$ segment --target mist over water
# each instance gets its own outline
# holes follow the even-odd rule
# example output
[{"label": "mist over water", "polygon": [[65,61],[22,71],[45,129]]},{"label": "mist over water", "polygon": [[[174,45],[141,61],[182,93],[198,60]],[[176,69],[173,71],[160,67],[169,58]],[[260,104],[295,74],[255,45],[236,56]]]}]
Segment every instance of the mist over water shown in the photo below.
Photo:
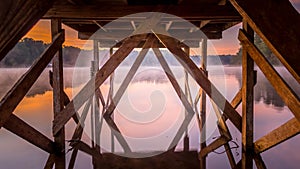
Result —
[{"label": "mist over water", "polygon": [[[127,90],[135,108],[146,111],[151,108],[151,102],[148,97],[144,99],[138,94],[144,91],[160,90],[164,92],[166,99],[165,116],[169,117],[168,113],[175,114],[173,123],[168,122],[169,118],[161,118],[160,121],[154,121],[160,127],[154,128],[145,125],[142,131],[137,130],[133,124],[128,122],[121,114],[115,112],[115,119],[117,124],[129,139],[132,137],[143,137],[147,135],[155,136],[163,130],[167,129],[183,117],[182,113],[183,107],[168,80],[162,69],[154,67],[145,67],[140,68]],[[262,73],[258,71],[258,76],[257,83],[255,87],[255,140],[263,136],[293,117],[292,113],[288,109],[265,78]],[[52,89],[49,83],[48,73],[50,69],[46,69],[13,114],[15,114],[50,138],[52,138],[51,133],[51,127],[53,118],[52,111]],[[13,168],[30,168],[34,169],[42,168],[47,160],[48,154],[26,142],[18,137],[2,128],[0,131],[0,168],[8,169]],[[300,137],[296,136],[290,140],[279,145],[263,153],[262,156],[268,168],[280,169],[285,168],[295,169],[299,167],[300,156],[298,155],[299,149]],[[230,101],[241,87],[241,67],[224,67],[225,76],[213,69],[209,70],[209,77],[221,91],[225,84],[226,89],[225,96]],[[15,82],[26,70],[25,68],[15,69],[0,69],[0,98],[2,98]],[[226,154],[221,154],[211,153],[208,157],[208,164],[209,168],[230,168],[227,159]],[[195,122],[195,115],[190,126],[189,125],[190,145],[191,149],[199,150],[199,133],[196,121]],[[75,93],[72,88],[74,68],[64,68],[65,90],[71,99]],[[91,163],[91,158],[83,153],[79,153],[76,164],[76,168],[92,168]],[[155,150],[161,147],[154,144],[150,144],[146,146],[142,143],[130,142],[133,149],[138,151]],[[115,85],[115,91],[117,90],[130,67],[122,67],[117,69]],[[172,69],[183,90],[184,88],[184,74],[182,68],[174,66]],[[89,78],[85,76],[90,72],[90,68],[80,68],[82,79],[75,87],[80,89]],[[228,123],[234,141],[239,143],[241,139],[239,132],[235,129],[231,123]],[[66,127],[66,138],[69,139],[73,133],[75,126],[73,122],[69,122]],[[293,83],[292,79],[286,78],[286,80],[292,87],[299,96],[300,88],[298,84]],[[106,96],[108,92],[109,84],[107,80],[101,87],[102,92]],[[190,81],[192,93],[196,93],[199,89],[190,77]],[[239,149],[232,151],[237,162],[242,157]],[[207,142],[210,143],[218,136],[218,132],[213,132]],[[163,135],[171,137],[175,130],[171,129]],[[85,142],[90,143],[87,133],[82,137]],[[183,146],[181,141],[177,147],[177,151],[182,150]],[[116,151],[122,151],[122,148],[116,143],[115,147]],[[109,130],[105,129],[102,134],[110,136]],[[110,147],[110,140],[106,140],[108,148]],[[241,112],[241,106],[239,106],[237,111]],[[222,152],[223,148],[216,150]],[[69,159],[71,153],[67,153]],[[281,72],[281,67],[277,69]],[[217,84],[222,81],[221,85]],[[158,139],[156,144],[159,145]],[[213,122],[211,125],[217,124]],[[131,129],[129,125],[135,129]]]}]

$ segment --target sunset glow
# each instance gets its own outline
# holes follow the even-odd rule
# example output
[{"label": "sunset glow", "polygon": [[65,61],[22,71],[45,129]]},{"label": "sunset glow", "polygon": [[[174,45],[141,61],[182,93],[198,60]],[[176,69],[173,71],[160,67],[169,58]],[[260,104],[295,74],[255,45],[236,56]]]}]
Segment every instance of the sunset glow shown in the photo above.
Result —
[{"label": "sunset glow", "polygon": [[[212,40],[211,42],[214,47],[215,48],[213,52],[209,52],[208,54],[217,54],[221,55],[226,54],[236,54],[240,46],[238,41],[237,38],[238,29],[240,28],[240,24],[239,24],[223,32],[223,38],[219,40]],[[41,40],[47,43],[51,43],[50,21],[48,20],[40,20],[31,30],[31,31],[26,34],[25,37],[32,38],[36,40]],[[64,45],[67,46],[71,46],[78,47],[82,49],[92,49],[92,41],[79,40],[77,36],[77,31],[63,24],[62,28],[65,29],[66,33],[66,39]]]}]

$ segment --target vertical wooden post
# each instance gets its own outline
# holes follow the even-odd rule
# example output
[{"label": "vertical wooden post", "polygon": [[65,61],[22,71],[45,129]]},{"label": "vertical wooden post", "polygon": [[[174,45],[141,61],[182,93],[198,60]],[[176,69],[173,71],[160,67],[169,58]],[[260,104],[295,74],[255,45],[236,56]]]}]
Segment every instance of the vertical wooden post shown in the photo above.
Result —
[{"label": "vertical wooden post", "polygon": [[[200,146],[201,150],[205,148],[206,146],[206,109],[206,94],[204,90],[201,90],[202,94],[201,92],[200,109],[200,115],[201,119],[200,134],[201,134],[200,139]],[[207,38],[204,38],[201,45],[202,49],[201,51],[202,55],[201,63],[201,67],[206,73],[207,76],[206,68],[207,62]],[[200,158],[200,168],[202,169],[206,169],[206,156]]]},{"label": "vertical wooden post", "polygon": [[[53,101],[54,119],[56,119],[58,114],[60,113],[63,108],[64,104],[64,99],[63,95],[64,91],[63,80],[63,65],[62,52],[62,48],[61,46],[58,50],[58,51],[54,57],[52,62],[53,66]],[[55,168],[58,169],[65,169],[65,135],[64,127],[54,136],[54,140],[58,149],[58,151],[55,155]],[[51,19],[51,27],[52,41],[54,37],[54,36],[61,32],[61,20],[59,19]]]},{"label": "vertical wooden post", "polygon": [[[99,155],[100,153],[100,117],[98,101],[99,98],[94,94],[93,99],[92,105],[92,109],[91,114],[93,114],[92,117],[94,114],[94,142],[93,147]],[[93,43],[94,55],[94,59],[91,66],[92,66],[92,76],[95,76],[96,73],[99,69],[99,44],[98,40],[94,40]],[[100,167],[99,162],[96,160],[98,159],[93,156],[93,164],[95,169],[101,168]]]},{"label": "vertical wooden post", "polygon": [[[114,85],[113,87],[114,75],[114,71],[110,76],[110,89],[109,93],[110,95],[108,96],[111,104],[112,101],[113,103],[113,91],[114,91],[113,89]],[[114,139],[113,131],[111,131],[111,152],[113,153],[115,152]],[[110,56],[112,56],[113,52],[113,48],[110,48]],[[114,114],[112,114],[112,120],[114,120]]]},{"label": "vertical wooden post", "polygon": [[[252,169],[253,167],[253,112],[253,96],[254,76],[254,63],[252,59],[247,52],[246,48],[243,48],[242,55],[242,169]],[[251,28],[246,21],[243,21],[243,28],[247,34],[251,37],[251,41],[254,42],[254,32]]]},{"label": "vertical wooden post", "polygon": [[[184,141],[183,150],[185,151],[189,151],[189,143],[188,128],[188,124],[185,132]],[[188,89],[189,91],[188,77],[188,73],[185,69],[184,73],[185,77],[185,95],[187,96],[190,103],[193,101],[189,99],[189,93]],[[189,57],[190,55],[190,48],[188,47],[184,47],[184,51],[186,52]],[[185,111],[185,115],[189,114],[187,113],[189,112]]]}]

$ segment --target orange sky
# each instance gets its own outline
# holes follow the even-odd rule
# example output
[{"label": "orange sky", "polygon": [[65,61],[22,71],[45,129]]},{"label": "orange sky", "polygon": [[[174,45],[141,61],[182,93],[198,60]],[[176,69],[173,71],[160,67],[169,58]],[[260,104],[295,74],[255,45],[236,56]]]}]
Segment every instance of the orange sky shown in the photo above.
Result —
[{"label": "orange sky", "polygon": [[[239,47],[239,43],[237,39],[238,28],[241,26],[239,25],[236,26],[231,28],[223,32],[223,39],[221,40],[212,40],[211,42],[214,47],[216,51],[214,52],[210,52],[208,53],[215,54],[236,54],[236,51],[237,53]],[[42,40],[47,43],[51,42],[50,31],[50,21],[48,20],[40,20],[27,34],[25,37],[29,37],[34,39],[37,40]],[[63,24],[63,29],[67,30],[66,31],[66,39],[64,45],[69,46],[73,46],[81,48],[83,48],[84,45],[86,49],[91,49],[92,47],[92,42],[90,41],[79,40],[77,37],[77,32],[69,27],[64,25]]]},{"label": "orange sky", "polygon": [[[209,41],[212,43],[208,46],[212,46],[211,45],[215,48],[215,51],[212,51],[212,49],[208,49],[208,54],[220,54],[218,55],[227,54],[236,54],[240,46],[238,39],[237,41],[238,30],[241,26],[241,24],[239,24],[223,32],[223,38],[220,40],[215,40]],[[40,20],[25,37],[29,37],[34,39],[37,40],[42,40],[47,43],[51,42],[50,33],[50,21],[48,20]],[[79,40],[77,37],[77,32],[67,26],[63,25],[63,29],[67,30],[66,31],[66,39],[64,45],[69,46],[73,46],[81,48],[85,45],[85,49],[92,49],[92,43],[91,41],[87,41]],[[290,1],[299,13],[300,7],[300,0],[290,0]]]}]

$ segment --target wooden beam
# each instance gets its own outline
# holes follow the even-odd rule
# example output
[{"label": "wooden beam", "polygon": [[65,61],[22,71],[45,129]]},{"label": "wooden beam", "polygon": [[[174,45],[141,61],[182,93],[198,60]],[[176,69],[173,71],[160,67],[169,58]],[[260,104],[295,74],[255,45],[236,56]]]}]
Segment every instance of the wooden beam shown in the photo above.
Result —
[{"label": "wooden beam", "polygon": [[[107,41],[109,40],[120,41],[127,37],[132,35],[134,31],[135,30],[116,30],[107,32],[96,29],[94,33],[94,31],[90,32],[83,32],[79,31],[78,34],[78,38],[84,40],[92,39],[94,40]],[[175,37],[176,38],[180,41],[186,40],[189,41],[201,41],[203,38],[214,39],[222,38],[222,30],[219,30],[215,32],[205,31],[206,32],[198,31],[194,32],[190,32],[186,30],[169,30],[168,33],[169,33],[171,37]]]},{"label": "wooden beam", "polygon": [[289,108],[296,118],[300,121],[300,102],[299,97],[289,86],[283,79],[276,71],[273,67],[267,60],[261,52],[256,48],[252,42],[251,44],[250,38],[243,32],[245,31],[240,30],[239,33],[239,39],[246,48],[246,49],[250,55],[257,65],[261,70],[272,85],[278,94]]},{"label": "wooden beam", "polygon": [[94,149],[90,147],[90,146],[85,143],[81,141],[76,141],[78,142],[73,142],[75,143],[71,144],[72,147],[77,149],[89,155],[90,155],[98,160],[101,158],[101,154]]},{"label": "wooden beam", "polygon": [[300,33],[299,29],[300,25],[300,16],[298,12],[292,5],[289,1],[285,0],[276,1],[272,0],[263,0],[265,1],[257,0],[246,1],[244,0],[230,0],[231,3],[249,24],[254,30],[263,40],[270,49],[278,58],[300,84],[300,71],[299,60],[300,52],[299,48],[300,40]]},{"label": "wooden beam", "polygon": [[187,128],[195,113],[192,107],[177,81],[172,71],[168,65],[167,61],[164,58],[164,57],[158,48],[153,48],[154,53],[159,62],[168,78],[172,85],[177,95],[186,109],[187,113],[185,116],[184,120],[181,125],[177,132],[168,149],[168,150],[172,148],[177,145],[180,140],[184,134]]},{"label": "wooden beam", "polygon": [[17,106],[24,97],[34,83],[51,60],[59,47],[61,46],[64,41],[64,32],[62,32],[56,36],[55,37],[53,41],[33,64],[29,70],[19,79],[11,89],[3,98],[0,103],[0,127],[2,127],[6,121],[13,112]]},{"label": "wooden beam", "polygon": [[173,45],[176,44],[176,40],[173,39],[167,36],[158,34],[158,37],[161,41],[169,50],[169,51],[173,53],[176,58],[183,66],[195,80],[203,89],[206,93],[217,105],[229,118],[239,131],[241,131],[242,127],[242,120],[239,114],[238,113],[231,105],[226,99],[209,80],[201,70],[191,61],[189,57],[186,53],[176,46]]},{"label": "wooden beam", "polygon": [[53,169],[53,167],[55,163],[55,155],[54,154],[50,154],[46,162],[44,169]]},{"label": "wooden beam", "polygon": [[0,7],[0,40],[1,38],[0,45],[0,62],[5,56],[18,42],[38,21],[47,11],[52,5],[54,1],[50,0],[38,0],[40,1],[32,0],[21,1],[17,0],[2,0]]},{"label": "wooden beam", "polygon": [[105,117],[111,117],[112,114],[115,109],[128,86],[141,64],[149,50],[150,46],[151,47],[154,40],[153,36],[152,39],[143,45],[143,48],[139,53],[136,59],[130,69],[128,73],[121,84],[115,95],[111,101],[110,104],[106,110],[103,115]]},{"label": "wooden beam", "polygon": [[25,122],[16,116],[12,114],[3,127],[9,131],[13,133],[22,138],[28,142],[45,151],[49,153],[55,153],[56,151],[56,149],[53,141],[52,141],[48,138],[35,129]]},{"label": "wooden beam", "polygon": [[[62,48],[62,44],[57,48],[57,52],[55,55],[52,60],[53,78],[53,106],[54,120],[56,119],[59,113],[60,113],[64,106],[64,95],[63,74],[63,67]],[[54,137],[54,140],[59,151],[55,155],[55,169],[65,169],[66,164],[65,151],[65,131],[63,126]],[[55,36],[59,35],[62,31],[61,26],[61,20],[59,19],[51,19],[51,28],[52,40],[55,40]]]},{"label": "wooden beam", "polygon": [[200,156],[200,158],[202,158],[206,156],[207,156],[207,154],[217,149],[227,143],[228,143],[229,139],[228,138],[224,136],[221,136],[218,138],[210,144],[205,147],[202,149],[201,150],[199,154]]},{"label": "wooden beam", "polygon": [[128,5],[95,5],[91,6],[83,5],[79,6],[69,5],[55,5],[42,17],[45,19],[53,18],[72,19],[92,19],[90,20],[109,19],[114,20],[128,15],[133,14],[144,12],[157,12],[162,11],[165,13],[171,14],[185,19],[198,19],[202,20],[217,19],[241,19],[240,15],[238,14],[232,6],[207,5],[199,6],[196,7],[192,5],[162,5],[158,6],[154,5],[136,5],[132,6]]},{"label": "wooden beam", "polygon": [[254,144],[254,149],[256,153],[261,153],[283,142],[294,136],[298,135],[300,132],[300,123],[296,118],[292,118],[292,119],[282,125],[269,133],[266,135],[258,139]]},{"label": "wooden beam", "polygon": [[[86,100],[92,96],[96,89],[100,87],[100,86],[109,76],[120,64],[126,57],[134,48],[136,46],[140,43],[139,39],[141,38],[139,37],[127,37],[129,38],[125,39],[123,44],[101,68],[92,79],[88,81],[88,82],[83,88],[74,98],[62,111],[63,112],[58,115],[59,117],[58,118],[54,120],[53,134],[55,135],[74,114],[76,111],[76,109],[80,108]],[[74,107],[74,103],[76,103],[76,107]],[[143,35],[146,36],[148,35]]]},{"label": "wooden beam", "polygon": [[[63,91],[64,105],[65,107],[68,103],[69,105],[70,100],[67,94]],[[49,77],[50,85],[53,89],[53,73],[50,69],[49,73]],[[72,118],[76,124],[80,122],[79,121],[78,117],[80,117],[80,115],[76,112],[77,113],[73,115]]]},{"label": "wooden beam", "polygon": [[[206,141],[206,94],[205,89],[204,91],[202,87],[201,93],[200,104],[199,110],[200,108],[200,116],[201,124],[199,130],[200,128],[200,145],[201,153],[202,149],[204,152],[207,146]],[[204,38],[201,44],[201,63],[200,69],[203,70],[205,76],[207,79],[208,74],[207,69],[206,71],[207,63],[207,38]],[[200,154],[200,169],[206,169],[206,160],[207,154],[206,154],[202,156]]]},{"label": "wooden beam", "polygon": [[[243,46],[242,61],[242,169],[252,169],[253,167],[253,157],[252,153],[253,147],[253,132],[254,130],[253,125],[254,115],[253,117],[254,105],[254,63],[253,59],[249,56],[248,51],[248,50],[243,43],[242,48]],[[243,21],[243,29],[247,34],[250,38],[249,40],[253,43],[254,41],[254,32],[251,28],[246,21]]]},{"label": "wooden beam", "polygon": [[122,83],[120,87],[116,93],[110,104],[104,113],[103,116],[106,121],[113,130],[112,131],[113,135],[117,138],[120,144],[126,153],[131,153],[131,150],[125,139],[121,133],[121,132],[117,126],[114,122],[111,116],[116,107],[124,93],[135,74],[145,57],[148,52],[149,49],[152,45],[155,39],[155,37],[151,36],[150,35],[145,43],[144,42],[143,48],[140,52],[125,78]]}]

